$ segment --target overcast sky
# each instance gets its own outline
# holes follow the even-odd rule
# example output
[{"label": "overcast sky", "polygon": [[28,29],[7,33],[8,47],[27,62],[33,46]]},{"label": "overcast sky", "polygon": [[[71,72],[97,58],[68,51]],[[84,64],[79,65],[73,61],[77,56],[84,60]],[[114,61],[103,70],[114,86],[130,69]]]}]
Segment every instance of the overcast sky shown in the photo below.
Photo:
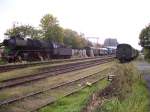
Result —
[{"label": "overcast sky", "polygon": [[56,17],[59,21],[60,25],[65,28],[69,28],[75,30],[75,31],[84,33],[86,37],[99,37],[99,43],[103,43],[104,39],[107,38],[117,38],[120,44],[121,43],[128,43],[135,47],[139,49],[140,47],[138,44],[139,40],[138,37],[141,30],[143,28],[150,23],[150,0],[0,0],[0,38],[1,42],[4,38],[4,33],[6,29],[11,28],[13,23],[19,22],[21,24],[28,24],[32,25],[35,27],[39,26],[40,20],[45,14],[49,13]]}]

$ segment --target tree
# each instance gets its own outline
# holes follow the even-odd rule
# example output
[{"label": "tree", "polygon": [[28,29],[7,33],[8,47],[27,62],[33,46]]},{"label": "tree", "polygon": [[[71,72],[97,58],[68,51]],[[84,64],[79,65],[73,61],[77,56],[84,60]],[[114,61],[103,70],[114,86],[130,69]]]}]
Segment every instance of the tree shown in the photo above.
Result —
[{"label": "tree", "polygon": [[36,39],[43,39],[44,37],[43,38],[43,34],[42,30],[38,29],[32,29],[30,34],[31,38]]},{"label": "tree", "polygon": [[70,29],[63,29],[63,28],[59,26],[57,18],[50,14],[45,14],[47,15],[43,16],[40,22],[40,25],[41,29],[37,29],[29,25],[21,25],[16,27],[14,24],[13,28],[7,30],[5,34],[11,38],[12,38],[19,35],[24,38],[28,36],[32,38],[47,40],[56,42],[61,43],[63,43],[72,47],[73,48],[83,48],[87,46],[92,46],[92,43],[89,41],[85,39],[83,34],[78,34],[77,32]]},{"label": "tree", "polygon": [[59,26],[57,18],[52,16],[53,15],[47,14],[41,19],[40,23],[41,22],[40,26],[41,26],[43,33],[44,39],[47,40],[53,41],[61,43],[63,43],[63,35],[64,37],[63,33],[63,29]]},{"label": "tree", "polygon": [[150,60],[150,25],[149,25],[144,28],[142,30],[139,36],[140,42],[139,43],[144,49],[144,55],[145,59]]},{"label": "tree", "polygon": [[140,42],[139,44],[143,47],[146,48],[150,48],[150,25],[148,26],[143,29],[142,30],[139,36]]},{"label": "tree", "polygon": [[91,46],[92,45],[90,41],[86,40],[83,36],[83,35],[78,34],[77,32],[70,29],[65,29],[64,32],[64,44],[71,46],[73,48],[83,48],[87,46]]},{"label": "tree", "polygon": [[[75,43],[74,40],[75,37],[76,39],[77,33],[69,29],[65,29],[64,32],[64,41],[63,39],[64,44],[68,45],[74,48],[77,46],[74,44]],[[74,43],[73,44],[73,42],[74,42]]]},{"label": "tree", "polygon": [[22,25],[15,27],[15,26],[14,24],[13,28],[7,30],[5,34],[6,35],[11,38],[12,37],[14,37],[19,34],[20,35],[22,35],[20,36],[24,38],[28,36],[32,38],[40,38],[42,33],[41,30],[38,30],[33,27],[29,25]]}]

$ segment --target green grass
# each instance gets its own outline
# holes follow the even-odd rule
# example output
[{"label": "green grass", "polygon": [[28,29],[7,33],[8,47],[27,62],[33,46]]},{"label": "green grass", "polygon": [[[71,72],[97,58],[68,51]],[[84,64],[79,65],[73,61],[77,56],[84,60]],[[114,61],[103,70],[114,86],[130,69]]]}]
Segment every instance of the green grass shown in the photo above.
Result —
[{"label": "green grass", "polygon": [[112,98],[111,100],[107,102],[101,107],[96,110],[96,112],[149,112],[148,108],[149,108],[148,106],[149,102],[148,95],[147,91],[145,87],[142,83],[137,84],[139,83],[137,83],[133,89],[132,94],[130,94],[130,96],[128,98],[123,101],[119,101],[119,99],[117,98]]},{"label": "green grass", "polygon": [[[123,65],[119,65],[125,68],[128,66],[128,69],[127,67],[126,72],[128,72],[128,77],[132,77],[133,78],[129,78],[132,83],[131,86],[124,86],[121,88],[125,91],[122,91],[121,96],[124,96],[125,98],[123,100],[118,97],[114,97],[110,99],[111,100],[105,102],[102,106],[95,110],[97,111],[94,112],[149,112],[149,102],[150,104],[149,98],[149,94],[147,89],[146,86],[145,82],[141,78],[139,73],[136,69],[132,64],[127,64]],[[131,90],[131,91],[129,93],[124,90]],[[122,69],[123,73],[124,71],[126,69]],[[132,66],[132,71],[131,69]]]},{"label": "green grass", "polygon": [[78,92],[71,95],[67,97],[65,97],[61,99],[60,99],[53,104],[50,105],[45,107],[38,111],[41,112],[80,112],[83,107],[85,106],[89,99],[89,96],[93,94],[95,92],[104,88],[108,85],[108,82],[105,80],[102,81],[99,81],[99,82],[90,87],[87,87],[79,91]]}]

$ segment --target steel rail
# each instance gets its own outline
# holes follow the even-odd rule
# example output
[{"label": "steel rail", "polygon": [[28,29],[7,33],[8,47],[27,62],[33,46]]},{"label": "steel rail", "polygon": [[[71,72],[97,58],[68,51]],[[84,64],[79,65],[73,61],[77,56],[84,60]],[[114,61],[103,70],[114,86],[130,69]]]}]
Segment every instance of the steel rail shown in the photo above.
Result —
[{"label": "steel rail", "polygon": [[[75,82],[80,81],[93,76],[97,74],[102,72],[103,71],[99,71],[93,74],[91,74],[87,76],[78,78],[79,79],[68,80],[67,82],[63,82],[59,84],[51,86],[52,87],[41,89],[43,90],[35,91],[37,92],[32,92],[28,94],[14,98],[10,98],[6,100],[0,102],[0,106],[5,105],[7,105],[21,100],[26,98],[41,94],[45,92],[50,90],[59,88],[60,87],[68,85]],[[108,76],[105,76],[101,78],[96,80],[96,82],[103,79],[107,77]]]},{"label": "steel rail", "polygon": [[12,65],[13,64],[5,65],[0,65],[0,73],[9,71],[21,68],[29,67],[33,66],[44,65],[48,64],[52,63],[50,64],[57,63],[68,62],[72,61],[87,60],[91,59],[102,58],[103,56],[99,57],[90,58],[92,57],[88,58],[90,57],[86,58],[82,58],[70,59],[60,59],[56,60],[56,59],[50,61],[38,62],[29,63],[23,64],[14,64]]},{"label": "steel rail", "polygon": [[67,66],[66,68],[66,66],[60,67],[55,68],[57,69],[52,69],[44,72],[42,73],[38,73],[31,75],[17,78],[6,80],[1,82],[0,87],[0,89],[4,89],[8,87],[12,87],[18,85],[19,85],[30,82],[33,81],[31,82],[46,78],[52,76],[60,74],[69,72],[73,71],[87,68],[92,66],[96,66],[96,65],[104,63],[112,60],[114,58],[102,58],[104,59],[100,59],[92,61],[79,63],[72,64]]}]

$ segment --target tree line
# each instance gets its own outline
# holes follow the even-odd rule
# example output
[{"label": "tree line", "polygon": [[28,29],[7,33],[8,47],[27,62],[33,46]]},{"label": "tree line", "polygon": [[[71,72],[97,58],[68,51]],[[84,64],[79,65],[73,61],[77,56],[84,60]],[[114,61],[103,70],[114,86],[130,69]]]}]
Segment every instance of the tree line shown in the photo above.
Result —
[{"label": "tree line", "polygon": [[12,28],[8,29],[5,33],[6,36],[10,38],[12,38],[16,36],[17,35],[21,35],[21,37],[26,38],[26,37],[30,37],[34,39],[40,39],[47,40],[51,41],[56,42],[67,45],[73,48],[83,48],[87,46],[92,46],[92,43],[86,39],[85,38],[83,34],[80,34],[75,31],[74,31],[70,29],[65,29],[59,25],[59,20],[58,22],[57,18],[50,14],[47,14],[43,16],[40,21],[39,28],[36,28],[30,25],[23,25],[15,26],[15,23]]}]

